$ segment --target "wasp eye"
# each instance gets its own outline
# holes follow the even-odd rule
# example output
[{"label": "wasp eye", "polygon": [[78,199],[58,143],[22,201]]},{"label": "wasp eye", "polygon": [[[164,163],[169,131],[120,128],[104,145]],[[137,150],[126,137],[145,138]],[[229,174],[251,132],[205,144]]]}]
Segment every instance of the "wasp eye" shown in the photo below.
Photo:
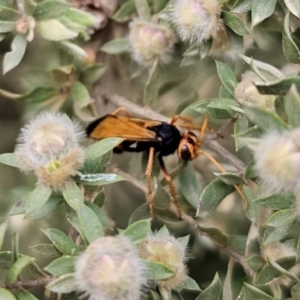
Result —
[{"label": "wasp eye", "polygon": [[191,153],[187,145],[183,145],[179,151],[179,155],[182,159],[186,161],[191,160]]},{"label": "wasp eye", "polygon": [[192,144],[190,145],[195,145],[195,143],[193,139],[189,137],[187,139],[188,143]]}]

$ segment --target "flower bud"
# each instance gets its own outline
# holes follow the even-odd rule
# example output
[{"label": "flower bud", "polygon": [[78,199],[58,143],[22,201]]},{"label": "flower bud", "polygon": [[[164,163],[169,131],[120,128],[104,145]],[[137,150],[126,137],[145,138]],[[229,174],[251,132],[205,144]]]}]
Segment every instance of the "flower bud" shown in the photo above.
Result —
[{"label": "flower bud", "polygon": [[77,123],[72,122],[65,114],[47,112],[39,115],[21,129],[21,133],[18,139],[18,143],[15,150],[15,155],[20,169],[25,172],[34,171],[38,178],[38,183],[48,186],[56,190],[61,189],[67,181],[70,176],[73,176],[82,165],[84,160],[84,150],[77,144],[83,135]]},{"label": "flower bud", "polygon": [[221,13],[220,6],[217,0],[176,0],[173,6],[171,13],[171,19],[176,29],[178,34],[182,41],[188,41],[191,43],[196,42],[200,44],[203,40],[216,37],[219,31],[222,27],[222,22],[220,17]]},{"label": "flower bud", "polygon": [[264,95],[260,94],[254,84],[255,81],[262,81],[255,73],[251,71],[246,71],[242,76],[242,81],[236,85],[235,92],[235,96],[238,102],[249,107],[254,106],[261,107],[266,109],[270,111],[275,111],[274,104],[276,96],[272,95]]},{"label": "flower bud", "polygon": [[163,63],[167,63],[170,59],[170,54],[172,51],[173,46],[175,42],[175,36],[173,32],[167,27],[143,21],[135,21],[130,24],[130,29],[129,38],[132,49],[132,53],[133,59],[142,65],[150,65],[155,62],[156,59],[158,59]]},{"label": "flower bud", "polygon": [[268,193],[276,193],[282,191],[294,192],[300,188],[299,180],[300,172],[300,129],[298,128],[293,130],[282,132],[277,132],[275,131],[269,132],[260,138],[257,145],[253,146],[255,165],[256,170],[262,181],[264,190]]},{"label": "flower bud", "polygon": [[175,273],[172,277],[162,280],[155,281],[157,284],[163,288],[172,289],[176,287],[181,284],[186,277],[187,270],[185,264],[186,258],[184,246],[173,236],[170,235],[162,236],[158,234],[152,234],[147,237],[140,245],[140,253],[143,258],[149,260],[161,263],[165,265],[171,269]]},{"label": "flower bud", "polygon": [[76,263],[75,274],[78,285],[78,289],[85,292],[90,295],[90,300],[136,300],[140,299],[141,288],[146,283],[145,270],[145,266],[143,260],[139,257],[137,248],[126,236],[117,236],[115,237],[103,237],[98,239],[91,243],[81,255]]}]

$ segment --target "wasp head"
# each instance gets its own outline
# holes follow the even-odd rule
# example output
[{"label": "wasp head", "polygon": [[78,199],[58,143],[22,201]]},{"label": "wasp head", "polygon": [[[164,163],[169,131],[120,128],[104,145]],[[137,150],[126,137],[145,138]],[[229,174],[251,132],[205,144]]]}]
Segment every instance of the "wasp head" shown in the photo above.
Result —
[{"label": "wasp head", "polygon": [[200,146],[200,142],[196,135],[192,132],[191,131],[187,131],[182,135],[181,140],[178,147],[178,154],[182,159],[186,161],[195,159],[198,155],[199,152],[198,149]]}]

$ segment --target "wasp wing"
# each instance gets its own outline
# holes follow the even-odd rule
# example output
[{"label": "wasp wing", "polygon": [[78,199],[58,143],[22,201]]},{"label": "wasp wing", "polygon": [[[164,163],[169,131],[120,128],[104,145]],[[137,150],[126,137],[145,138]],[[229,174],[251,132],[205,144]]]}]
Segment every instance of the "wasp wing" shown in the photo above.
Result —
[{"label": "wasp wing", "polygon": [[101,139],[111,137],[119,137],[124,138],[129,141],[160,141],[156,137],[156,133],[153,131],[146,128],[149,127],[161,124],[161,122],[144,119],[125,117],[121,116],[107,115],[93,122],[87,127],[86,131],[89,136],[94,139]]}]

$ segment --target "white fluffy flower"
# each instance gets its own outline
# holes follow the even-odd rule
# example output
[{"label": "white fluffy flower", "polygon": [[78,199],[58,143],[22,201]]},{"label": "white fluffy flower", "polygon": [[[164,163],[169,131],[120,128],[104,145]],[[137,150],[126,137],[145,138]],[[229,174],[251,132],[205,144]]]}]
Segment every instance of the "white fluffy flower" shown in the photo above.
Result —
[{"label": "white fluffy flower", "polygon": [[300,186],[300,129],[298,128],[289,131],[279,132],[273,131],[269,132],[260,138],[258,144],[253,147],[255,164],[256,170],[262,181],[263,187],[267,193],[276,193],[282,191],[287,191],[294,192],[299,190]]},{"label": "white fluffy flower", "polygon": [[83,291],[89,294],[89,300],[136,300],[140,299],[141,289],[146,282],[144,261],[139,257],[138,250],[134,244],[126,236],[118,236],[114,237],[102,237],[91,243],[78,259],[75,270],[76,278],[78,285],[78,290]]},{"label": "white fluffy flower", "polygon": [[38,183],[52,188],[59,191],[66,183],[70,176],[75,175],[77,171],[82,165],[84,161],[84,150],[79,144],[80,139],[84,136],[78,124],[70,120],[67,115],[58,113],[46,112],[39,115],[21,129],[21,133],[18,139],[18,143],[15,150],[15,154],[20,170],[27,172],[34,171],[38,179]]},{"label": "white fluffy flower", "polygon": [[220,6],[217,0],[176,0],[173,6],[171,13],[171,20],[174,25],[176,29],[178,34],[182,41],[196,42],[200,44],[204,40],[217,36],[218,32],[222,27],[222,22],[220,17],[221,11]]}]

